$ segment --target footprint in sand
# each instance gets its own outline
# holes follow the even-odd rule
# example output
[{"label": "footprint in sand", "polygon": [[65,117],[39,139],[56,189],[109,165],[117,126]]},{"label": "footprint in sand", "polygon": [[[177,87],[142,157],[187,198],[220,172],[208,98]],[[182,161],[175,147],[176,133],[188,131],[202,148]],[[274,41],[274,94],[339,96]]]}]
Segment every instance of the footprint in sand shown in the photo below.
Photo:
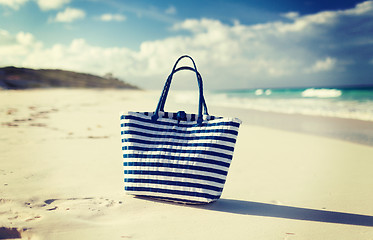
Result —
[{"label": "footprint in sand", "polygon": [[5,176],[6,175],[12,174],[15,172],[12,171],[0,169],[0,174]]},{"label": "footprint in sand", "polygon": [[32,221],[38,219],[40,219],[42,217],[39,215],[32,217],[25,220],[27,222]]},{"label": "footprint in sand", "polygon": [[6,111],[7,115],[12,115],[17,112],[18,112],[18,109],[12,108],[10,108]]},{"label": "footprint in sand", "polygon": [[[97,217],[103,216],[107,210],[114,209],[124,202],[102,197],[99,198],[87,197],[85,198],[66,198],[62,199],[56,198],[47,199],[43,201],[36,199],[30,199],[27,201],[20,201],[8,199],[0,199],[0,213],[4,218],[0,220],[6,220],[4,222],[7,226],[11,226],[11,228],[1,226],[0,233],[0,239],[15,238],[21,238],[33,236],[32,227],[40,221],[50,219],[50,217],[55,217],[59,218],[61,213],[62,217],[68,214],[73,218],[90,220]],[[25,227],[27,228],[19,228],[19,226]]]},{"label": "footprint in sand", "polygon": [[40,119],[48,119],[51,113],[58,112],[59,110],[55,108],[49,108],[45,110],[40,110],[36,109],[39,108],[34,106],[29,106],[28,109],[28,115],[30,116],[19,116],[18,111],[18,109],[15,109],[11,108],[7,110],[7,115],[16,117],[9,121],[1,123],[1,125],[9,127],[20,127],[28,125],[28,126],[39,127],[48,127],[48,125],[44,123],[36,122]]},{"label": "footprint in sand", "polygon": [[88,197],[85,198],[47,199],[43,201],[32,199],[23,202],[6,199],[0,199],[0,215],[3,215],[5,222],[12,226],[16,226],[21,225],[22,227],[24,223],[31,223],[43,220],[46,215],[51,216],[57,214],[67,214],[79,218],[86,219],[103,215],[105,211],[116,206],[119,206],[123,202],[103,197],[99,198]]},{"label": "footprint in sand", "polygon": [[5,225],[18,226],[23,226],[25,222],[28,222],[40,220],[42,218],[41,214],[32,209],[32,203],[30,202],[26,202],[26,203],[9,199],[0,199],[0,214],[1,218],[0,219],[3,223],[3,224],[8,223]]},{"label": "footprint in sand", "polygon": [[68,211],[73,212],[78,209],[80,213],[82,211],[96,212],[100,212],[106,208],[110,208],[122,203],[122,201],[111,200],[111,199],[100,197],[102,198],[96,198],[88,197],[86,198],[78,198],[56,199],[48,199],[43,202],[43,204],[39,204],[39,206],[43,207],[45,210],[50,212],[55,211]]}]

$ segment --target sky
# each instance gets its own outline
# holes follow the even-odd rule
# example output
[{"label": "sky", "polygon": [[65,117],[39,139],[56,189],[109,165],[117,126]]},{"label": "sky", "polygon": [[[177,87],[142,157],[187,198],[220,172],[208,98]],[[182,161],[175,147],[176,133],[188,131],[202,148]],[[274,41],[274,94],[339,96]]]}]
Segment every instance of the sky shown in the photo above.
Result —
[{"label": "sky", "polygon": [[[186,1],[108,0],[0,0],[0,67],[8,66],[62,69],[95,74],[101,76],[110,73],[119,78],[143,88],[156,89],[162,88],[165,81],[178,57],[185,54],[193,57],[204,81],[205,89],[280,88],[315,87],[331,87],[373,85],[373,1],[339,1],[253,0],[249,1],[193,0]],[[196,87],[192,73],[178,73],[174,80],[176,88],[185,89],[192,89]],[[181,64],[190,65],[185,59]]]}]

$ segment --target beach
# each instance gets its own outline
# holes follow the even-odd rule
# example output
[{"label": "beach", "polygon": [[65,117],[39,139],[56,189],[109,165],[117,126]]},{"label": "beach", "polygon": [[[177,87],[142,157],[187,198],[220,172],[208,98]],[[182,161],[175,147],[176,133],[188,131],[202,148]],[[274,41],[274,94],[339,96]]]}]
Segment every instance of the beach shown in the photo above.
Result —
[{"label": "beach", "polygon": [[[326,239],[373,239],[373,174],[372,122],[273,113],[212,106],[208,109],[212,115],[237,117],[242,119],[234,155],[222,196],[216,203],[198,206],[184,205],[133,197],[125,194],[123,179],[123,163],[120,136],[119,111],[154,111],[161,91],[65,89],[36,89],[15,91],[0,91],[0,226],[0,234],[9,235],[16,230],[22,239],[222,239],[285,239],[289,240]],[[171,99],[167,102],[166,110],[196,112],[196,105],[180,106]],[[356,129],[352,131],[341,132],[346,129]],[[330,126],[336,126],[330,132]]]}]

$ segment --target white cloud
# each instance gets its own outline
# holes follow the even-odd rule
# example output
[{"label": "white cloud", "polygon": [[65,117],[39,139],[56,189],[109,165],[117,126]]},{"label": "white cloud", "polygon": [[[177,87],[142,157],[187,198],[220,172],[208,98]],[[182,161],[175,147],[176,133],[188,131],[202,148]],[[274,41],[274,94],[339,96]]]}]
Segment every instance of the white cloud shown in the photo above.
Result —
[{"label": "white cloud", "polygon": [[368,13],[373,11],[373,1],[367,1],[357,4],[355,8],[346,10],[344,12],[347,14],[356,15],[360,15]]},{"label": "white cloud", "polygon": [[7,45],[11,43],[12,43],[12,38],[11,34],[7,31],[6,30],[0,29],[0,47]]},{"label": "white cloud", "polygon": [[[139,18],[143,18],[148,20],[155,21],[163,22],[169,24],[171,24],[178,20],[176,19],[175,19],[174,15],[166,13],[167,9],[161,9],[153,6],[149,6],[145,7],[145,5],[131,4],[131,0],[130,2],[120,1],[106,1],[105,3],[109,4],[110,5],[120,12],[129,12],[136,15]],[[170,8],[168,9],[169,13],[173,13],[176,8],[174,9]]]},{"label": "white cloud", "polygon": [[54,20],[57,22],[72,22],[76,20],[81,19],[85,17],[85,12],[82,10],[68,7],[62,12],[58,12]]},{"label": "white cloud", "polygon": [[[14,35],[10,34],[7,30],[0,29],[0,49],[4,50],[5,49],[9,47],[24,47],[39,48],[42,46],[41,42],[37,41],[31,33],[26,33],[21,31]],[[0,53],[2,53],[1,50]],[[1,55],[4,56],[6,55]]]},{"label": "white cloud", "polygon": [[338,15],[336,12],[328,11],[324,11],[326,12],[322,12],[315,14],[303,16],[301,17],[293,18],[295,21],[292,23],[282,23],[284,22],[268,23],[274,25],[276,29],[277,30],[281,33],[294,32],[300,32],[304,31],[308,29],[310,31],[315,27],[322,25],[328,25],[335,23],[335,20]]},{"label": "white cloud", "polygon": [[18,10],[20,6],[21,6],[27,2],[29,0],[0,0],[0,5],[4,5],[8,7],[15,9],[13,10]]},{"label": "white cloud", "polygon": [[[23,33],[12,35],[8,31],[0,30],[0,56],[8,56],[0,60],[0,65],[12,65],[41,68],[60,68],[93,73],[102,75],[110,71],[115,75],[128,80],[143,87],[161,87],[175,60],[183,54],[189,54],[197,61],[197,66],[210,89],[229,87],[233,88],[262,86],[266,84],[270,86],[281,86],[288,84],[302,83],[306,85],[323,83],[323,76],[328,73],[334,73],[336,80],[346,74],[340,66],[351,59],[349,67],[357,63],[360,57],[358,45],[354,44],[359,40],[372,37],[371,24],[373,20],[373,9],[368,11],[371,1],[351,9],[343,11],[325,12],[303,16],[298,16],[293,22],[275,22],[253,25],[244,25],[237,21],[232,25],[227,25],[218,20],[206,19],[189,19],[173,25],[174,36],[157,40],[142,42],[138,50],[134,50],[124,47],[104,47],[94,46],[84,39],[75,39],[69,44],[56,44],[50,47],[44,47],[31,34]],[[350,28],[351,21],[360,23],[359,28],[364,30],[365,34],[348,34],[342,38],[337,34],[343,33]],[[373,46],[370,42],[360,47],[364,54],[367,50],[372,51]],[[179,34],[179,30],[188,31],[190,35]],[[365,62],[373,61],[369,54]],[[179,81],[184,82],[186,86],[190,85],[190,81]],[[342,49],[341,54],[337,49]]]},{"label": "white cloud", "polygon": [[335,69],[337,62],[337,61],[335,58],[327,57],[325,59],[321,60],[317,60],[311,68],[307,68],[305,71],[305,72],[310,73],[316,73],[325,71],[329,71]]},{"label": "white cloud", "polygon": [[36,53],[37,52],[42,51],[43,47],[42,43],[36,40],[32,34],[28,33],[20,32],[15,35],[11,35],[8,31],[2,30],[0,28],[0,56],[2,56],[0,59],[0,66],[19,65],[24,64],[19,59],[23,59],[30,54]]},{"label": "white cloud", "polygon": [[295,13],[291,12],[284,15],[286,17],[294,19],[294,23],[274,23],[277,25],[277,29],[281,32],[291,32],[302,31],[309,28],[317,27],[317,25],[330,25],[335,24],[338,19],[342,17],[349,16],[369,15],[372,16],[373,12],[373,1],[367,1],[362,3],[357,4],[355,8],[345,10],[329,11],[324,11],[314,14],[312,14],[300,17]]},{"label": "white cloud", "polygon": [[289,12],[281,15],[284,17],[290,19],[297,19],[295,18],[299,17],[299,13],[297,12]]},{"label": "white cloud", "polygon": [[[70,0],[35,0],[41,10],[45,11],[48,10],[56,9],[60,8],[64,5],[72,1]],[[25,3],[29,1],[30,0],[0,0],[0,5],[4,5],[14,9],[17,10],[18,10],[20,6],[24,5]]]},{"label": "white cloud", "polygon": [[55,9],[61,8],[64,5],[70,2],[72,0],[37,0],[37,3],[40,9],[44,11]]},{"label": "white cloud", "polygon": [[19,32],[16,36],[16,38],[17,42],[21,44],[22,45],[29,46],[27,45],[32,45],[35,41],[33,35],[29,33]]},{"label": "white cloud", "polygon": [[126,20],[126,16],[125,16],[121,14],[110,14],[109,13],[101,15],[99,19],[102,21],[116,21],[121,22],[119,21],[124,21]]},{"label": "white cloud", "polygon": [[177,13],[177,9],[173,6],[171,6],[169,7],[165,10],[166,15],[167,14],[173,15]]}]

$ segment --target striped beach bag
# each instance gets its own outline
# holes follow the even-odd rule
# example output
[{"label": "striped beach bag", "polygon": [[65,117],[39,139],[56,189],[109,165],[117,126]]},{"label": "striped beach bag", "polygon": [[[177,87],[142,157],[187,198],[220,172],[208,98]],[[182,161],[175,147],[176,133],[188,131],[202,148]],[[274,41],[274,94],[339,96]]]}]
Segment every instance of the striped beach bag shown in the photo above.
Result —
[{"label": "striped beach bag", "polygon": [[[125,191],[129,194],[145,197],[150,197],[170,201],[191,204],[203,204],[215,201],[221,196],[230,164],[232,160],[235,143],[241,121],[237,118],[216,117],[208,114],[207,107],[204,97],[202,79],[192,58],[185,55],[177,60],[166,82],[155,112],[129,112],[121,113],[121,135],[123,156]],[[199,88],[199,99],[198,114],[187,114],[183,111],[173,113],[163,111],[173,75],[180,70],[190,70],[195,72]],[[177,68],[178,62],[184,58],[188,58],[193,62],[193,67],[184,66]]]}]

